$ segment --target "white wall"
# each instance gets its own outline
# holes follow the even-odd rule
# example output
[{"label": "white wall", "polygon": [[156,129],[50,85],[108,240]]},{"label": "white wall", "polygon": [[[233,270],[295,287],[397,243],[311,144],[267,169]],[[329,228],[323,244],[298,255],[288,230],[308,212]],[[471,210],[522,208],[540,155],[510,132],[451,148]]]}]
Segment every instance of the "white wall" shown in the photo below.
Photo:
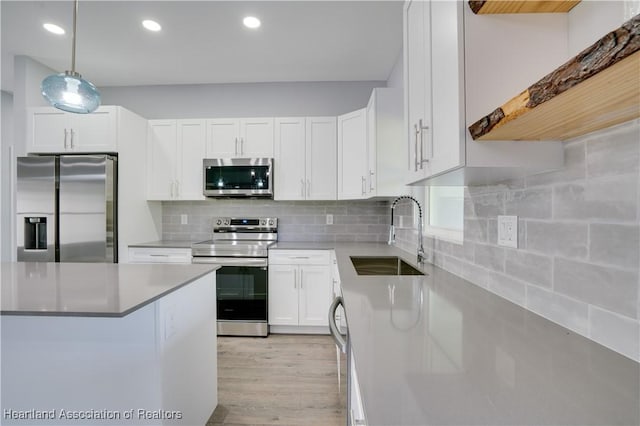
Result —
[{"label": "white wall", "polygon": [[[8,176],[9,195],[5,199],[10,200],[10,209],[3,207],[3,220],[8,213],[10,223],[9,227],[10,231],[8,235],[3,232],[4,238],[9,246],[9,253],[3,252],[3,256],[9,256],[7,260],[15,260],[15,231],[16,227],[15,220],[15,198],[13,192],[14,184],[13,180],[15,157],[26,155],[26,108],[34,106],[46,106],[48,102],[41,96],[40,85],[42,80],[47,76],[57,72],[26,56],[15,56],[14,61],[14,84],[13,103],[12,138],[5,141],[3,132],[3,150],[12,150],[12,155],[5,160],[11,166],[7,169],[2,168],[3,183]],[[5,117],[3,112],[3,122]]]},{"label": "white wall", "polygon": [[101,87],[102,103],[106,105],[119,105],[131,110],[148,119],[191,118],[217,118],[259,116],[311,116],[340,115],[366,106],[373,87],[386,87],[385,81],[368,81],[364,82],[313,82],[226,84],[152,86],[112,87]]},{"label": "white wall", "polygon": [[7,92],[1,91],[1,104],[0,108],[1,118],[0,165],[0,261],[11,261],[11,243],[12,239],[11,226],[12,211],[11,206],[12,195],[11,176],[12,165],[11,158],[11,147],[13,143],[13,96]]},{"label": "white wall", "polygon": [[393,88],[397,88],[402,89],[404,86],[403,75],[404,77],[403,57],[403,53],[401,50],[387,81],[387,87]]},{"label": "white wall", "polygon": [[48,106],[47,101],[42,97],[40,86],[43,79],[47,76],[58,72],[26,56],[16,56],[14,59],[14,91],[13,95],[14,117],[14,147],[16,156],[21,156],[26,154],[26,108],[36,106]]},{"label": "white wall", "polygon": [[628,9],[627,4],[635,4],[638,0],[628,1],[582,1],[569,12],[569,57],[573,57],[581,51],[595,42],[600,38],[609,32],[621,26],[628,18],[625,12]]}]

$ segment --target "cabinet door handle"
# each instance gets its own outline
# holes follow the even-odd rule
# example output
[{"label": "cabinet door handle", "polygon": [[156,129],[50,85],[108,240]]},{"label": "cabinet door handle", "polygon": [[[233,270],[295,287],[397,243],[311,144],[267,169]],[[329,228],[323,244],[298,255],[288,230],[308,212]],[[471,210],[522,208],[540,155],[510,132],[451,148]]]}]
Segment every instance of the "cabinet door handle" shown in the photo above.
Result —
[{"label": "cabinet door handle", "polygon": [[374,175],[375,175],[374,171],[370,170],[369,173],[370,177],[370,181],[369,190],[372,191],[375,189],[373,183]]},{"label": "cabinet door handle", "polygon": [[75,133],[73,128],[71,128],[70,131],[70,145],[71,149],[74,149],[74,133]]},{"label": "cabinet door handle", "polygon": [[310,181],[311,180],[307,179],[306,194],[308,198],[310,195]]},{"label": "cabinet door handle", "polygon": [[238,155],[238,139],[236,136],[234,146],[234,154],[237,155]]},{"label": "cabinet door handle", "polygon": [[304,179],[302,179],[300,180],[301,186],[301,197],[304,198],[305,198],[305,186]]},{"label": "cabinet door handle", "polygon": [[68,135],[68,131],[65,127],[64,132],[64,148],[67,149],[68,147],[67,141]]},{"label": "cabinet door handle", "polygon": [[174,187],[175,183],[173,180],[170,184],[170,198],[173,199],[174,197]]},{"label": "cabinet door handle", "polygon": [[299,271],[300,276],[299,285],[300,289],[303,289],[303,272],[301,268]]},{"label": "cabinet door handle", "polygon": [[420,130],[419,128],[420,134],[420,167],[422,170],[424,162],[428,162],[431,155],[428,156],[430,157],[426,159],[425,160],[423,151],[424,149],[424,135],[425,131],[429,129],[429,126],[424,126],[423,123],[422,119],[419,120]]},{"label": "cabinet door handle", "polygon": [[418,124],[414,124],[414,129],[415,141],[414,146],[415,146],[414,167],[415,165],[414,171],[418,171],[418,167],[420,166],[421,168],[421,164],[418,155],[418,143],[419,143],[418,139],[420,132],[418,128]]},{"label": "cabinet door handle", "polygon": [[241,137],[240,140],[240,154],[243,155],[244,155],[244,138]]},{"label": "cabinet door handle", "polygon": [[366,180],[365,176],[362,176],[361,179],[361,185],[362,195],[365,195],[366,193]]},{"label": "cabinet door handle", "polygon": [[297,270],[294,269],[294,289],[298,288],[297,287]]},{"label": "cabinet door handle", "polygon": [[175,179],[172,183],[171,192],[171,197],[174,199],[178,197],[178,185],[176,180]]},{"label": "cabinet door handle", "polygon": [[178,198],[180,197],[181,189],[181,184],[179,180],[176,180],[176,198]]}]

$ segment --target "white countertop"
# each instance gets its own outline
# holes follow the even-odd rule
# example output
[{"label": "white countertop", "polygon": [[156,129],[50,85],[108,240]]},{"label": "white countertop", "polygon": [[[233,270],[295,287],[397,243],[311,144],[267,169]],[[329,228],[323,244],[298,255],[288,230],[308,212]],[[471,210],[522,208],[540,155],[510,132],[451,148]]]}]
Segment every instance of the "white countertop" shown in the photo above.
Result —
[{"label": "white countertop", "polygon": [[355,358],[365,412],[369,425],[611,425],[615,424],[638,425],[640,421],[640,369],[638,363],[568,330],[443,270],[428,264],[420,268],[426,276],[358,276],[348,256],[399,256],[415,267],[415,258],[407,252],[382,244],[335,244],[351,346]]},{"label": "white countertop", "polygon": [[140,264],[80,263],[54,263],[20,262],[18,263],[0,263],[1,286],[0,291],[1,298],[0,315],[122,317],[219,268],[212,265]]}]

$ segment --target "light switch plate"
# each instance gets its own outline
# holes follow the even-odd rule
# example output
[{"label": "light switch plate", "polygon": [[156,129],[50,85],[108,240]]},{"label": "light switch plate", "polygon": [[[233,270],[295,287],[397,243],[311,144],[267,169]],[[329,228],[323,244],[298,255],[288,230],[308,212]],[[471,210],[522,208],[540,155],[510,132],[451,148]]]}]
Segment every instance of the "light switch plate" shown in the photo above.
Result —
[{"label": "light switch plate", "polygon": [[188,223],[188,218],[187,214],[182,214],[180,215],[181,219],[181,225],[187,225]]},{"label": "light switch plate", "polygon": [[331,214],[327,214],[326,217],[326,224],[328,225],[332,225],[333,223],[333,215]]},{"label": "light switch plate", "polygon": [[499,215],[498,218],[498,238],[497,245],[502,246],[517,248],[518,246],[518,216],[503,216]]}]

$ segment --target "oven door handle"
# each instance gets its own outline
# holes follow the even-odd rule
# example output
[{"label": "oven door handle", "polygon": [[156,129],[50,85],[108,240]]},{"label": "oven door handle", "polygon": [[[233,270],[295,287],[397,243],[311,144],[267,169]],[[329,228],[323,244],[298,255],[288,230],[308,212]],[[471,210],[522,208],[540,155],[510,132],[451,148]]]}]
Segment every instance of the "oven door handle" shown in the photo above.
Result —
[{"label": "oven door handle", "polygon": [[191,258],[193,264],[210,264],[224,266],[235,266],[258,267],[268,267],[268,258],[227,258],[213,257],[199,256],[195,256]]}]

